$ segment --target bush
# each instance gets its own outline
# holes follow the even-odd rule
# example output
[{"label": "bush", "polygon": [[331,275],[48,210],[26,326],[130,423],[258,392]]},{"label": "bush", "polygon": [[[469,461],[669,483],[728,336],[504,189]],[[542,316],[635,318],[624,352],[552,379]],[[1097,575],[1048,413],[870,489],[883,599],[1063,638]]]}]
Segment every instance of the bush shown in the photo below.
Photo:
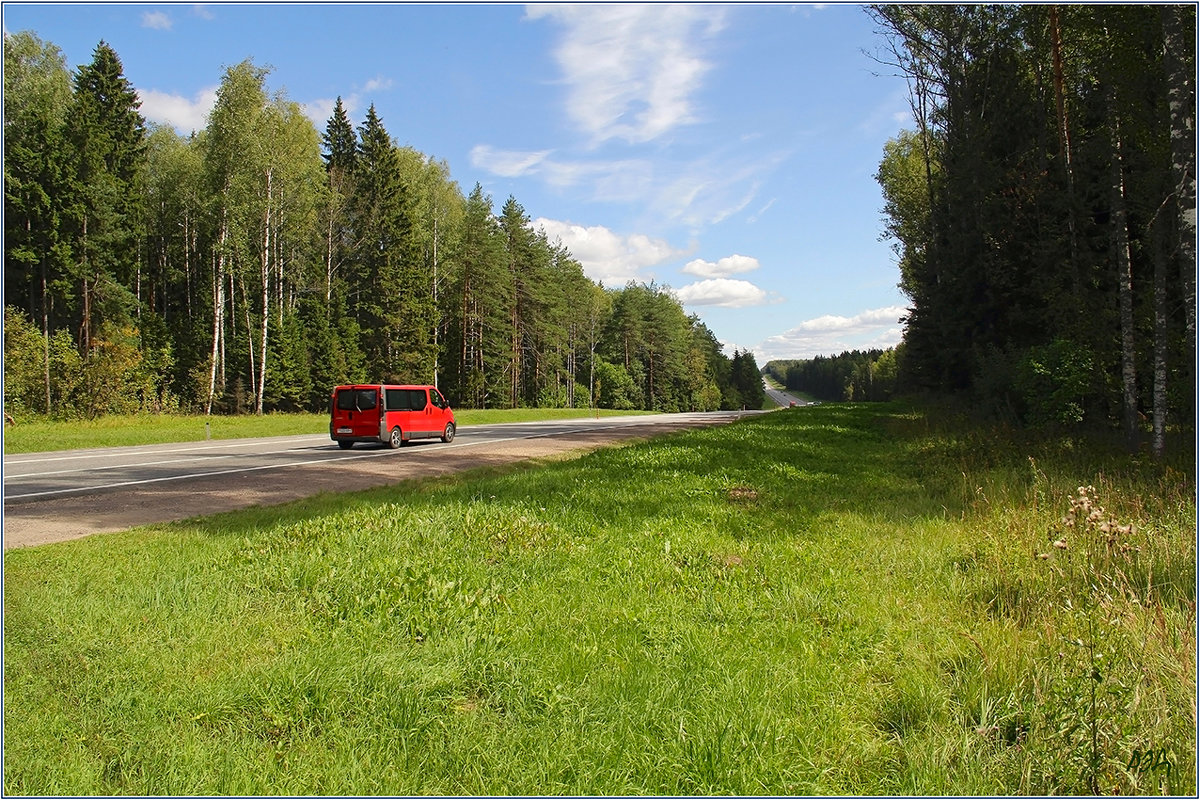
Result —
[{"label": "bush", "polygon": [[1032,348],[1017,369],[1016,386],[1028,422],[1035,424],[1075,425],[1084,422],[1086,399],[1091,393],[1095,360],[1088,348],[1067,340],[1057,339],[1048,345]]},{"label": "bush", "polygon": [[[15,416],[42,412],[57,416],[72,416],[74,391],[83,382],[82,362],[69,332],[60,330],[51,334],[48,341],[27,316],[12,306],[6,306],[4,322],[4,396],[6,411]],[[47,389],[47,350],[49,355],[49,386]]]}]

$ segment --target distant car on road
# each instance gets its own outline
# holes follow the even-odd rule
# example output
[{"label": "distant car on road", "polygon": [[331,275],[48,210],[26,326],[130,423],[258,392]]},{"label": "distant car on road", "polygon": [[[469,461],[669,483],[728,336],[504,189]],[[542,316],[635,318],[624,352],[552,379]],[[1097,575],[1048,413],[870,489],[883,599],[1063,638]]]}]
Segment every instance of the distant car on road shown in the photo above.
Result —
[{"label": "distant car on road", "polygon": [[331,393],[330,437],[343,449],[350,449],[355,442],[381,442],[394,449],[413,439],[438,438],[447,443],[453,440],[456,430],[456,422],[452,409],[436,387],[429,385],[402,385],[371,384],[338,386]]}]

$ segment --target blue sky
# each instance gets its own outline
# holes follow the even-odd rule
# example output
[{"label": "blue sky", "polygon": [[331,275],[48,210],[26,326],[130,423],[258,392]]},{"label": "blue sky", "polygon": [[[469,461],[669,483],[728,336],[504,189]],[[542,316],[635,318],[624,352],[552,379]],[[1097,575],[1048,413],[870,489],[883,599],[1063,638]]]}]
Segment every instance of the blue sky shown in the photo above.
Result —
[{"label": "blue sky", "polygon": [[860,5],[489,4],[3,4],[4,31],[30,30],[62,49],[71,70],[89,61],[100,39],[112,45],[142,99],[142,115],[185,133],[203,127],[224,69],[248,58],[269,69],[268,87],[301,104],[322,132],[339,94],[357,127],[371,103],[396,141],[447,163],[464,194],[478,181],[499,208],[511,194],[551,239],[560,238],[594,279],[616,287],[632,280],[669,285],[689,313],[697,313],[727,348],[752,349],[759,363],[898,344],[905,304],[892,251],[880,238],[882,198],[874,177],[885,142],[911,123],[905,83],[870,58],[884,44]]}]

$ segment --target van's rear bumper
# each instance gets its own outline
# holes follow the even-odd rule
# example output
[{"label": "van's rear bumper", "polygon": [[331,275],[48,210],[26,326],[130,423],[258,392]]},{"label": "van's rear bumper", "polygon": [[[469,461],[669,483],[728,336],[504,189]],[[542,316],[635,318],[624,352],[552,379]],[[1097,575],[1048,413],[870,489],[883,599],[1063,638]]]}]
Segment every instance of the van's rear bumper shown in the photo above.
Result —
[{"label": "van's rear bumper", "polygon": [[367,433],[363,432],[361,428],[356,432],[352,429],[348,430],[330,425],[330,437],[332,441],[341,442],[368,443],[370,442],[379,443],[388,441],[384,437],[382,429]]}]

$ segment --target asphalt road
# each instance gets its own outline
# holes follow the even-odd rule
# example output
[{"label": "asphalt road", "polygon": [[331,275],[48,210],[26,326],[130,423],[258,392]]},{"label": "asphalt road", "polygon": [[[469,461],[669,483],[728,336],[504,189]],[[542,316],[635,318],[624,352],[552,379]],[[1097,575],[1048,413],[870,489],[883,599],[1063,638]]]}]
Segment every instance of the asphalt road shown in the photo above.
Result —
[{"label": "asphalt road", "polygon": [[742,413],[705,413],[596,418],[464,427],[449,445],[436,440],[410,443],[399,449],[359,444],[349,450],[340,450],[327,434],[198,442],[4,456],[4,548],[27,546],[258,505],[282,503],[322,492],[349,491],[526,459],[552,457],[571,450],[590,449],[626,439],[642,438],[679,429],[732,422]]},{"label": "asphalt road", "polygon": [[785,391],[774,388],[764,381],[764,388],[768,397],[780,406],[787,407],[794,402],[796,406],[812,405],[812,403]]}]

